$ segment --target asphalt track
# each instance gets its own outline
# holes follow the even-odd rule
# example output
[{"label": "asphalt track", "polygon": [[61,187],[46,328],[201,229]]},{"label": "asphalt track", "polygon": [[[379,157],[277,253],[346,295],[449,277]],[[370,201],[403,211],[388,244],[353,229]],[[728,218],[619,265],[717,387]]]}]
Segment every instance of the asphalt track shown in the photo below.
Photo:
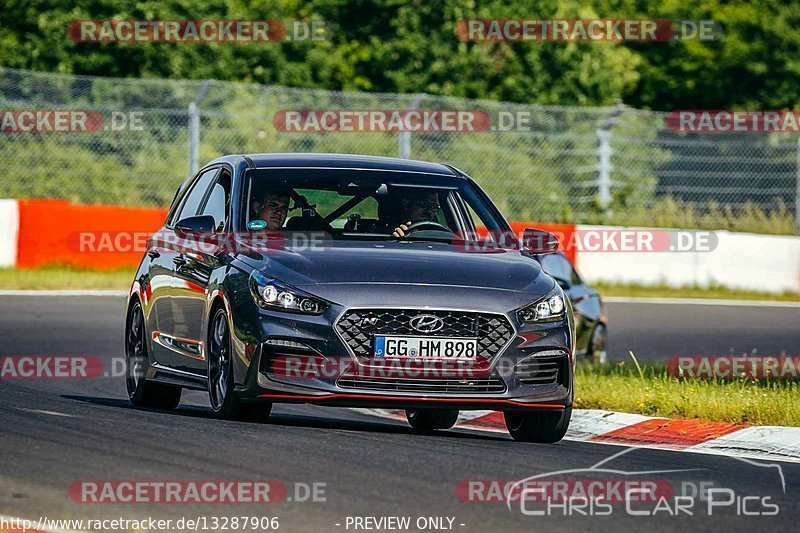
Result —
[{"label": "asphalt track", "polygon": [[[413,435],[403,423],[374,418],[350,410],[300,406],[277,406],[268,423],[212,420],[203,393],[185,393],[181,406],[174,412],[133,408],[127,403],[123,379],[114,376],[83,380],[0,380],[0,515],[34,518],[147,518],[278,516],[281,531],[366,531],[347,526],[349,517],[408,516],[414,532],[419,517],[451,517],[454,531],[642,530],[795,530],[800,513],[800,465],[780,462],[778,469],[727,457],[644,449],[630,450],[601,466],[628,473],[592,473],[593,479],[642,479],[668,481],[677,492],[706,483],[733,490],[733,504],[708,508],[708,502],[696,497],[688,511],[675,517],[663,507],[655,516],[630,516],[624,503],[614,504],[610,515],[553,507],[550,516],[528,516],[513,502],[510,510],[501,503],[463,502],[456,488],[466,480],[516,480],[547,472],[588,468],[627,449],[623,447],[568,441],[555,445],[518,444],[504,437],[455,430],[434,435]],[[800,342],[799,308],[739,307],[614,303],[609,304],[611,353],[635,352],[642,360],[660,360],[672,355],[751,352],[796,355]],[[108,361],[123,354],[120,339],[125,299],[113,297],[0,296],[0,355],[97,355]],[[325,502],[284,501],[269,505],[79,504],[69,498],[68,487],[81,480],[266,480],[281,481],[294,501],[295,483],[325,483]],[[655,504],[636,503],[630,510],[652,512]],[[745,512],[774,512],[773,503],[779,509],[775,516],[743,516]],[[586,473],[571,473],[565,476],[577,480]],[[527,509],[541,510],[537,503]]]}]

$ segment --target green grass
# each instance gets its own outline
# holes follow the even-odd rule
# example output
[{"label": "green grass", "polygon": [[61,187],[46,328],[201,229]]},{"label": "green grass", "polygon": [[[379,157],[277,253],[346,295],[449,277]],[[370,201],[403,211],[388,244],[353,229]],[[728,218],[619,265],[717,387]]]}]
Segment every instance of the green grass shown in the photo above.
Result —
[{"label": "green grass", "polygon": [[127,290],[130,286],[136,269],[123,269],[108,271],[93,271],[60,266],[33,269],[22,269],[4,268],[0,269],[0,289],[104,289]]},{"label": "green grass", "polygon": [[721,205],[713,201],[709,202],[701,208],[680,202],[670,197],[666,197],[649,203],[619,206],[608,213],[601,211],[588,217],[590,223],[609,225],[640,226],[650,228],[656,227],[717,230],[766,234],[796,235],[797,229],[794,213],[781,201],[777,200],[772,209],[764,210],[750,201],[738,206]]},{"label": "green grass", "polygon": [[644,364],[639,367],[634,362],[616,362],[599,365],[578,361],[575,381],[575,407],[581,409],[600,409],[662,417],[761,425],[800,426],[800,382],[788,380],[757,381],[750,379],[722,380],[680,379],[670,377],[662,366]]},{"label": "green grass", "polygon": [[733,289],[717,285],[706,287],[693,286],[671,287],[665,284],[650,285],[628,284],[592,283],[603,297],[655,297],[725,299],[783,301],[800,301],[800,293],[789,291],[777,293]]}]

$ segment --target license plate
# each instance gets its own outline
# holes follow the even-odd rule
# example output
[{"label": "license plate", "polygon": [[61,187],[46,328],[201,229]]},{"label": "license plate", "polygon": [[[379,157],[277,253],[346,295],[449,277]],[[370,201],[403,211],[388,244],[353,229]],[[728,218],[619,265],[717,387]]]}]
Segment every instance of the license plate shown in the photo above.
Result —
[{"label": "license plate", "polygon": [[415,358],[443,358],[474,359],[477,354],[477,339],[450,337],[425,337],[403,336],[375,336],[374,357],[402,358],[406,357]]}]

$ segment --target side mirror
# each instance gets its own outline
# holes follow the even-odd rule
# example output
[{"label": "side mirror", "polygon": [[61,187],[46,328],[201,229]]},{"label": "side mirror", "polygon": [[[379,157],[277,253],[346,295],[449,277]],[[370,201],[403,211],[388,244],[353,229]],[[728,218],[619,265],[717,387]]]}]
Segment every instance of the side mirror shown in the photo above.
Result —
[{"label": "side mirror", "polygon": [[556,282],[563,290],[567,290],[570,289],[571,285],[570,281],[562,279],[555,277],[553,277]]},{"label": "side mirror", "polygon": [[557,237],[551,233],[543,230],[534,229],[530,228],[526,228],[523,232],[522,241],[522,251],[532,254],[550,254],[555,253],[558,249],[559,243]]},{"label": "side mirror", "polygon": [[200,215],[185,218],[176,223],[175,228],[177,231],[185,233],[212,233],[215,229],[215,221],[213,217],[209,215]]}]

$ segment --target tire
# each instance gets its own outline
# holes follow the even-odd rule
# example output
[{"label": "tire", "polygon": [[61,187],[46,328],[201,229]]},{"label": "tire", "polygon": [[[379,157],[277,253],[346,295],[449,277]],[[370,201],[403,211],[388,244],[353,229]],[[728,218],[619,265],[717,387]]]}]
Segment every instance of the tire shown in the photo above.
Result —
[{"label": "tire", "polygon": [[126,366],[126,386],[130,402],[135,406],[165,409],[174,409],[180,403],[182,388],[147,381],[146,376],[150,364],[147,349],[147,338],[142,310],[140,302],[136,300],[130,309],[126,323],[125,344]]},{"label": "tire", "polygon": [[207,369],[207,378],[210,406],[215,417],[226,419],[238,418],[242,405],[234,390],[235,385],[233,377],[232,355],[228,316],[226,310],[222,307],[217,307],[213,313],[208,332]]},{"label": "tire", "polygon": [[566,433],[571,419],[572,408],[571,406],[561,411],[530,412],[518,411],[505,411],[504,415],[506,426],[509,433],[515,441],[542,443],[555,443],[560,441]]},{"label": "tire", "polygon": [[406,409],[406,416],[409,423],[413,429],[423,432],[429,432],[435,430],[444,430],[452,428],[458,419],[459,410],[430,409]]},{"label": "tire", "polygon": [[607,361],[608,338],[607,329],[605,325],[601,323],[597,323],[592,332],[589,344],[588,354],[594,363],[606,363]]}]

